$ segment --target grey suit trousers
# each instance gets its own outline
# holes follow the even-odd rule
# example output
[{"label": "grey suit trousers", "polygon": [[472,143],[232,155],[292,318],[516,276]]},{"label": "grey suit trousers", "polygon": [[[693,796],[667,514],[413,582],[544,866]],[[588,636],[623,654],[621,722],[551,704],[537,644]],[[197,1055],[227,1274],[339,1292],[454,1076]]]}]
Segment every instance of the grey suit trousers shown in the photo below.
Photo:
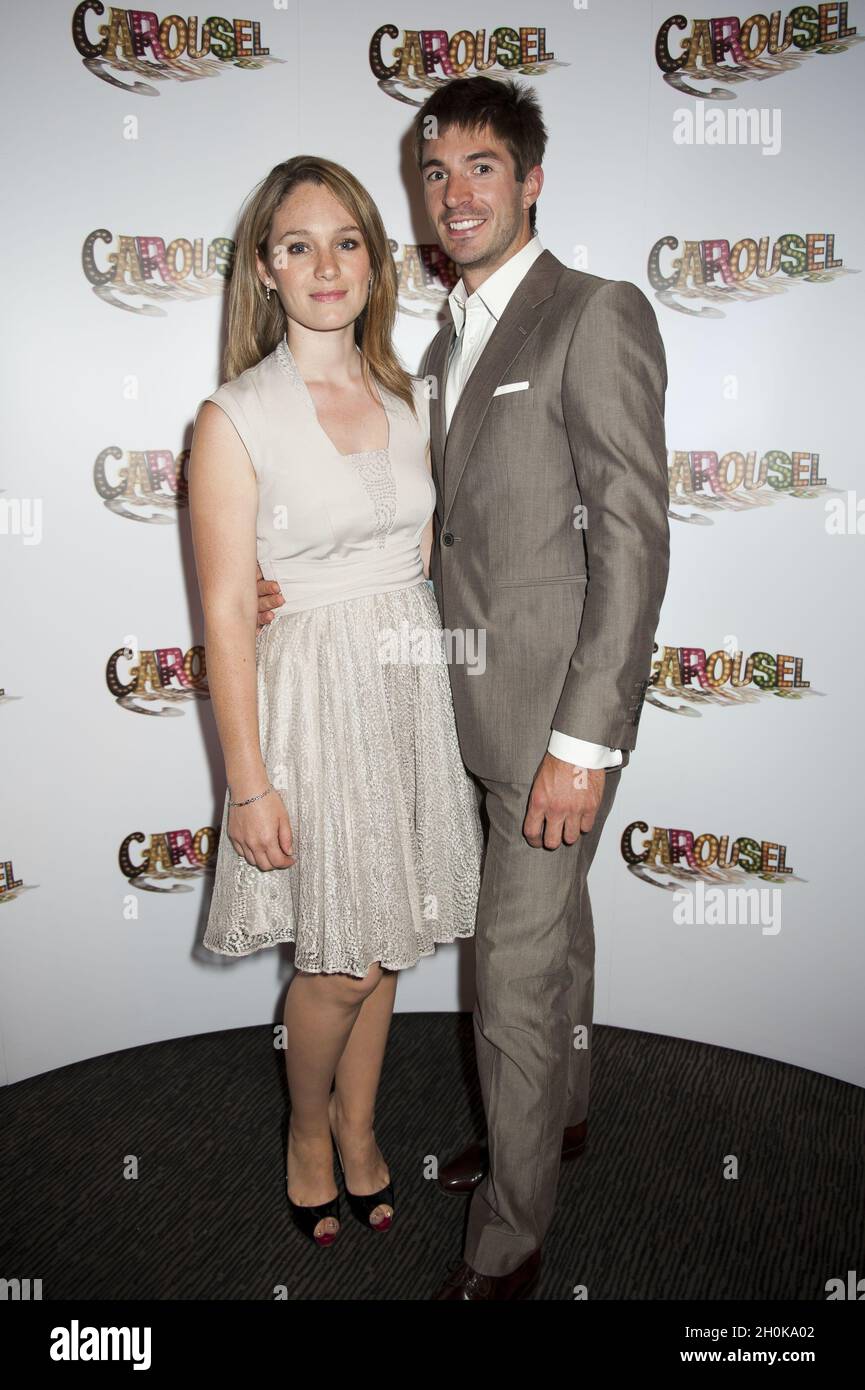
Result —
[{"label": "grey suit trousers", "polygon": [[[512,1271],[541,1244],[553,1217],[561,1156],[562,1130],[586,1118],[589,1098],[595,945],[587,874],[620,783],[622,767],[606,770],[604,793],[591,832],[555,850],[531,847],[521,832],[532,783],[506,783],[477,778],[490,826],[479,901],[475,940],[477,997],[473,1017],[478,1070],[488,1128],[490,1169],[471,1199],[464,1259],[481,1274],[498,1275]],[[584,1027],[588,1046],[574,1046],[582,1041],[579,1030]]]}]

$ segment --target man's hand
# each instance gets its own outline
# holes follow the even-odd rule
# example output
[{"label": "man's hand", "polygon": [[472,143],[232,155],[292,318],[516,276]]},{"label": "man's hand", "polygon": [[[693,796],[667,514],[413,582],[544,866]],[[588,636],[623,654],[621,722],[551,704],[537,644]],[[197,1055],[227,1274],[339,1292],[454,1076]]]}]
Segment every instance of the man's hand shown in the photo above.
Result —
[{"label": "man's hand", "polygon": [[255,630],[260,631],[264,626],[273,621],[274,616],[273,609],[284,603],[284,597],[277,582],[264,580],[261,573],[260,566],[257,566],[257,576],[258,612]]},{"label": "man's hand", "polygon": [[581,769],[547,752],[535,774],[523,828],[524,836],[533,847],[557,848],[563,843],[574,844],[580,835],[591,831],[604,792],[606,769]]}]

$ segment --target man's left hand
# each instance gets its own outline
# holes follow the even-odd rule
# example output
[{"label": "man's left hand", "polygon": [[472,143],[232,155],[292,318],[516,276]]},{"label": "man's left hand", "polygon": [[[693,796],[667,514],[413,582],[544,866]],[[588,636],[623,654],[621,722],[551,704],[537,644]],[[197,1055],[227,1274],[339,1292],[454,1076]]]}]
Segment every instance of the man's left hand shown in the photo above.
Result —
[{"label": "man's left hand", "polygon": [[533,847],[556,849],[564,842],[569,845],[591,830],[604,792],[606,769],[582,769],[547,752],[535,775],[523,827],[524,836]]}]

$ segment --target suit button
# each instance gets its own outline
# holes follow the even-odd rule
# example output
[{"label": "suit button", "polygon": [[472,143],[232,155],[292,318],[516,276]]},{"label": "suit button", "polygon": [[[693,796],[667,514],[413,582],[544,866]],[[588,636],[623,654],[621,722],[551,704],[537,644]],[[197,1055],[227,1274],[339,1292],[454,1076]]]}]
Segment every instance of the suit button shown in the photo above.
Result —
[{"label": "suit button", "polygon": [[445,531],[442,535],[442,544],[448,546],[452,545],[454,542],[454,537],[453,533],[449,531]]}]

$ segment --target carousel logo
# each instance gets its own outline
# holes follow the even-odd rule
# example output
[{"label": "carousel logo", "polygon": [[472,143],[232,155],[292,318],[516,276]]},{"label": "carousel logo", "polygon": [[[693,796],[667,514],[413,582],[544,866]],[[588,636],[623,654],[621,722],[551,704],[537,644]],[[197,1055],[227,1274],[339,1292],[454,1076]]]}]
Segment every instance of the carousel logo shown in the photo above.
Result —
[{"label": "carousel logo", "polygon": [[[789,279],[820,283],[832,281],[840,275],[860,272],[843,268],[843,261],[834,257],[834,235],[826,231],[801,235],[790,233],[777,237],[769,259],[770,237],[743,238],[732,245],[725,239],[682,242],[680,254],[672,258],[667,275],[661,261],[662,253],[679,249],[680,241],[672,235],[660,238],[651,249],[648,260],[648,278],[660,302],[684,314],[706,318],[724,318],[723,310],[715,305],[736,300],[753,300],[784,292],[789,286],[771,279],[780,272]],[[699,308],[689,308],[678,300],[707,299],[710,303]]]},{"label": "carousel logo", "polygon": [[[645,698],[659,709],[700,718],[700,706],[752,703],[769,694],[784,698],[801,699],[804,692],[817,693],[803,677],[803,657],[758,651],[745,657],[735,638],[725,639],[724,646],[708,653],[705,649],[663,646],[660,657],[652,663],[652,679]],[[656,642],[652,651],[660,651]]]},{"label": "carousel logo", "polygon": [[[188,481],[186,473],[190,450],[184,450],[175,457],[170,450],[130,451],[127,456],[117,446],[109,446],[100,452],[94,464],[94,481],[97,492],[108,509],[120,516],[147,523],[169,524],[174,520],[177,510],[188,505]],[[118,465],[114,461],[126,459]]]},{"label": "carousel logo", "polygon": [[0,861],[0,904],[14,900],[23,892],[28,891],[33,885],[28,885],[23,880],[16,878],[12,861]]},{"label": "carousel logo", "polygon": [[200,878],[214,867],[218,843],[218,832],[214,827],[206,826],[193,833],[187,829],[152,833],[149,838],[141,831],[129,833],[123,841],[119,851],[119,863],[122,873],[136,889],[154,892],[180,892],[191,891],[191,880]]},{"label": "carousel logo", "polygon": [[155,716],[183,715],[178,705],[197,698],[209,698],[204,646],[192,646],[185,654],[180,647],[140,651],[134,638],[130,636],[125,645],[112,654],[106,666],[106,680],[110,692],[120,706],[133,712]]},{"label": "carousel logo", "polygon": [[452,289],[459,279],[459,272],[451,259],[447,257],[437,244],[403,244],[401,248],[395,240],[389,240],[389,246],[392,253],[397,273],[399,311],[413,317],[433,319],[438,316]]},{"label": "carousel logo", "polygon": [[176,238],[168,244],[160,236],[129,236],[118,234],[115,247],[105,256],[109,269],[100,269],[96,259],[96,242],[112,243],[114,239],[110,230],[101,227],[87,235],[82,250],[83,271],[95,294],[115,307],[152,316],[164,313],[155,303],[137,304],[140,299],[164,301],[171,300],[197,301],[221,292],[225,280],[229,277],[235,244],[230,238],[218,237],[209,243],[205,260],[203,239]]},{"label": "carousel logo", "polygon": [[[493,77],[511,73],[537,77],[556,67],[570,65],[555,60],[555,55],[546,49],[546,30],[535,26],[499,27],[492,31],[488,40],[486,29],[460,30],[449,36],[446,30],[404,30],[401,36],[398,27],[387,22],[375,30],[369,43],[369,66],[381,89],[396,100],[419,107],[434,89],[455,77],[488,72]],[[401,41],[386,53],[383,46],[383,39]],[[504,72],[490,71],[498,68]]]},{"label": "carousel logo", "polygon": [[734,883],[752,875],[770,882],[784,882],[784,875],[801,882],[786,865],[786,846],[773,842],[759,842],[752,838],[742,836],[730,843],[728,835],[718,837],[711,833],[693,834],[691,830],[655,827],[648,838],[642,840],[635,846],[633,835],[650,831],[647,823],[637,819],[626,826],[620,841],[621,854],[631,873],[649,884],[676,892],[682,882]]},{"label": "carousel logo", "polygon": [[773,449],[760,456],[758,464],[756,450],[745,453],[731,451],[719,456],[716,451],[671,451],[668,473],[670,496],[669,517],[691,524],[708,525],[714,524],[706,512],[732,511],[741,512],[772,504],[784,495],[806,500],[840,493],[840,489],[827,488],[827,480],[819,475],[820,454],[806,451],[787,452]]},{"label": "carousel logo", "polygon": [[727,100],[734,99],[735,92],[711,84],[721,82],[731,86],[752,79],[762,81],[797,67],[813,51],[823,54],[841,53],[862,40],[848,23],[848,3],[833,3],[797,6],[786,16],[781,33],[781,11],[773,11],[770,15],[754,14],[743,20],[733,16],[693,20],[689,32],[679,40],[680,57],[673,54],[674,29],[687,30],[688,20],[679,13],[664,21],[655,39],[655,59],[667,83],[690,96]]},{"label": "carousel logo", "polygon": [[[270,49],[261,46],[260,23],[246,19],[228,19],[212,15],[200,27],[197,15],[186,19],[175,13],[160,20],[154,12],[109,7],[107,23],[95,25],[94,18],[106,13],[101,0],[85,0],[75,8],[72,21],[72,40],[87,70],[110,84],[138,95],[159,96],[158,89],[142,79],[187,81],[214,76],[228,64],[243,69],[261,69],[267,64],[285,61],[270,57]],[[122,80],[125,73],[133,77],[131,81]]]}]

